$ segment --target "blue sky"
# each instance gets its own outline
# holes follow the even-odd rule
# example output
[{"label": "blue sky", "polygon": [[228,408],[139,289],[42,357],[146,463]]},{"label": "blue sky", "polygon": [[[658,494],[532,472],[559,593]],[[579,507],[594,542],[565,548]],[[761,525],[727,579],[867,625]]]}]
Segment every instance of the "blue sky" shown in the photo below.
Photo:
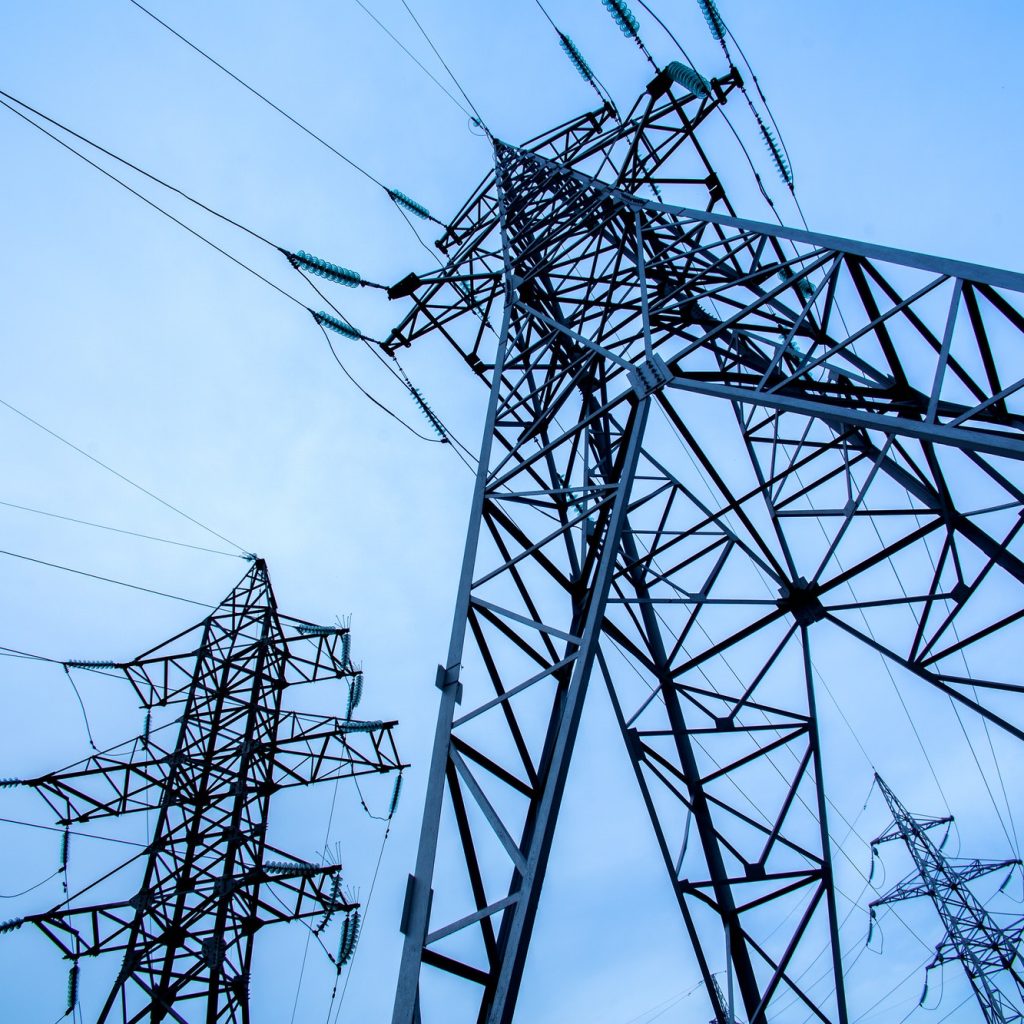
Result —
[{"label": "blue sky", "polygon": [[[341,1019],[382,1020],[390,1011],[405,874],[412,868],[423,773],[435,716],[434,664],[444,656],[472,478],[446,447],[422,444],[366,402],[333,365],[319,332],[302,310],[1,109],[0,203],[3,379],[0,397],[268,561],[282,608],[313,620],[353,613],[353,650],[367,668],[366,714],[402,719],[401,748],[414,767],[385,857]],[[1019,107],[1024,77],[1017,54],[1024,15],[1018,3],[989,1],[977,13],[952,0],[771,5],[724,0],[720,9],[752,61],[786,137],[806,218],[819,231],[1022,270]],[[388,283],[431,263],[381,191],[207,64],[124,0],[96,3],[7,1],[0,9],[0,86],[288,248],[304,249]],[[151,8],[384,181],[423,202],[442,221],[455,212],[489,165],[489,153],[460,110],[349,0],[295,4],[154,2]],[[598,707],[586,722],[588,786],[571,789],[523,998],[522,1020],[622,1023],[686,992],[697,980],[621,757],[598,755],[611,723]],[[496,135],[516,142],[593,105],[532,0],[495,4],[417,0],[412,5]],[[58,657],[128,657],[193,622],[196,608],[2,557],[0,644]],[[224,550],[232,550],[2,408],[2,500]],[[1,548],[205,601],[217,601],[246,569],[241,560],[98,532],[0,506]],[[58,667],[4,660],[1,775],[35,774],[87,752],[80,711]],[[552,0],[549,8],[623,106],[645,86],[651,70],[595,0]],[[63,1010],[63,965],[42,939],[21,933],[0,944],[0,988],[11,1019],[50,1022]],[[404,360],[415,381],[463,442],[478,445],[483,395],[476,381],[440,342],[426,342]],[[866,1009],[926,956],[895,924],[887,930],[886,960],[856,990],[865,1019],[895,1019],[913,1008],[921,988],[917,974],[874,1011]],[[305,302],[315,297],[272,250],[145,184],[144,192]],[[298,933],[268,939],[254,993],[260,1021],[288,1019],[304,944]],[[4,894],[32,885],[57,865],[57,837],[0,824]],[[137,731],[141,716],[111,680],[83,677],[80,686],[99,745]],[[367,889],[382,835],[347,792],[337,833],[352,884]],[[657,5],[709,76],[726,70],[695,3]],[[972,827],[968,853],[1006,856],[1001,833],[950,765],[939,764]],[[366,352],[337,339],[347,366],[372,392],[422,429],[416,409]],[[765,218],[737,148],[716,131],[711,156],[741,210]],[[367,334],[383,338],[405,308],[368,290],[340,296],[347,314]],[[367,3],[440,78],[442,72],[397,0]],[[321,1020],[328,1007],[330,975],[311,953],[297,1019]],[[324,837],[303,823],[317,804],[296,800],[279,819],[289,848],[315,850]],[[851,750],[846,809],[855,815],[868,789],[869,771]],[[908,759],[904,782],[922,812],[943,809]],[[83,881],[104,858],[81,841],[72,854],[72,881]],[[638,8],[643,37],[661,64],[678,56]],[[4,918],[59,899],[57,881],[12,904]],[[102,965],[86,967],[84,1005],[102,993]],[[912,708],[923,731],[947,727],[926,702]],[[700,1018],[703,1003],[680,1001],[661,1020]],[[883,809],[872,803],[857,830],[873,834],[885,826]],[[734,114],[758,160],[764,150],[738,102]],[[11,815],[46,820],[39,807],[10,798]],[[762,158],[785,222],[796,219]],[[921,933],[940,937],[927,913],[920,914]],[[341,707],[339,691],[322,695],[323,707]],[[594,792],[616,813],[594,814]]]}]

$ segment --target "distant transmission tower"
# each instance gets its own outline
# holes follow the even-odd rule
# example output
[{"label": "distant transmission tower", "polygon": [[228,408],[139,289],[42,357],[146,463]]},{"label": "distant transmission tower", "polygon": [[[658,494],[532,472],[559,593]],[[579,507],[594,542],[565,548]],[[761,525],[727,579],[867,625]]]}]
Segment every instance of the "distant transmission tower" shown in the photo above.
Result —
[{"label": "distant transmission tower", "polygon": [[930,896],[946,930],[928,971],[949,961],[959,961],[965,970],[987,1024],[1009,1024],[1024,1019],[1024,984],[1019,949],[1024,924],[1020,918],[1008,926],[1000,926],[969,888],[973,880],[990,873],[1020,867],[1020,860],[987,861],[947,858],[928,834],[932,829],[950,825],[952,817],[931,818],[911,814],[898,799],[887,784],[876,774],[875,779],[893,816],[893,823],[872,842],[872,847],[898,838],[904,842],[916,866],[911,874],[870,905],[872,919],[878,907],[921,896]]},{"label": "distant transmission tower", "polygon": [[409,879],[402,925],[406,937],[393,1024],[512,1024],[589,684],[595,677],[608,693],[715,1018],[725,1024],[730,1014],[713,985],[725,948],[737,992],[736,1012],[751,1024],[797,1018],[846,1024],[848,1017],[816,699],[815,657],[841,645],[869,653],[1023,740],[1021,688],[1004,655],[1019,641],[1024,590],[1024,452],[1022,275],[738,218],[696,134],[739,85],[737,73],[710,82],[677,63],[660,72],[621,122],[605,106],[519,146],[493,139],[494,166],[436,244],[448,256],[445,267],[403,279],[389,293],[414,305],[386,342],[392,352],[430,335],[449,341],[490,392],[450,648],[438,675],[440,709],[415,872]]},{"label": "distant transmission tower", "polygon": [[[242,1024],[250,1020],[248,997],[254,935],[267,924],[305,920],[320,934],[334,915],[345,914],[336,963],[339,969],[353,951],[358,929],[358,906],[341,891],[341,864],[316,864],[268,845],[271,798],[283,789],[365,774],[402,770],[392,736],[393,722],[353,720],[363,678],[350,661],[348,628],[325,627],[279,614],[264,560],[256,560],[244,579],[204,621],[128,663],[67,663],[72,667],[123,670],[148,712],[143,736],[56,772],[16,783],[39,791],[65,826],[144,810],[157,813],[151,841],[143,854],[142,884],[119,901],[94,904],[83,898],[95,885],[48,911],[5,924],[3,931],[33,923],[72,961],[68,1013],[76,1007],[80,958],[120,952],[122,965],[96,1021],[179,1021]],[[284,692],[293,685],[341,679],[350,681],[346,718],[282,710]],[[174,717],[151,726],[150,714],[168,709]]]}]

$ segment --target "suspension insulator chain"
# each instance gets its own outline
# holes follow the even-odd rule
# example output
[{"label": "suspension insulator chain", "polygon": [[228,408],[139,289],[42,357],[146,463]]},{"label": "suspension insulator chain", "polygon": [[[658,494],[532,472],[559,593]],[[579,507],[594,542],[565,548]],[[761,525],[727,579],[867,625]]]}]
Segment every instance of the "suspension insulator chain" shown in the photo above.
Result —
[{"label": "suspension insulator chain", "polygon": [[329,262],[300,250],[297,254],[280,249],[294,268],[341,285],[354,288],[365,284],[358,272]]}]

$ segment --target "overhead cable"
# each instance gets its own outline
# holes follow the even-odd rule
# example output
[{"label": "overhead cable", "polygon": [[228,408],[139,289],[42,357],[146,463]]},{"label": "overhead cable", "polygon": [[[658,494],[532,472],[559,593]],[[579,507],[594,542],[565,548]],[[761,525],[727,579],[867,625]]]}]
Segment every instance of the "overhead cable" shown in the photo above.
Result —
[{"label": "overhead cable", "polygon": [[489,130],[479,111],[463,87],[408,4],[407,0],[401,0],[403,6],[438,59],[459,91],[467,102],[475,115],[477,123],[490,135]]},{"label": "overhead cable", "polygon": [[236,548],[246,556],[253,557],[246,549],[136,482],[89,453],[58,433],[0,397],[1,405],[76,452],[129,485],[212,535]]},{"label": "overhead cable", "polygon": [[560,45],[570,62],[580,75],[593,89],[603,104],[607,104],[614,112],[616,108],[610,94],[596,74],[573,40],[559,28],[541,0],[534,1],[559,38]]},{"label": "overhead cable", "polygon": [[0,554],[24,561],[53,568],[77,575],[117,585],[134,590],[143,592],[206,608],[213,608],[217,606],[174,594],[160,591],[113,578],[100,575],[77,569],[61,564],[39,559],[22,554],[6,550],[0,550]]},{"label": "overhead cable", "polygon": [[245,556],[225,551],[125,529],[31,507],[5,501],[0,501],[0,506],[103,530],[116,533],[207,553],[211,553],[233,558],[244,558]]},{"label": "overhead cable", "polygon": [[133,5],[239,84],[297,127],[384,191],[395,202],[395,192],[357,162],[334,146],[271,100],[267,96],[245,81],[190,40],[141,4],[136,0],[129,0]]},{"label": "overhead cable", "polygon": [[[283,255],[294,269],[353,287],[366,287],[384,289],[383,285],[362,278],[359,273],[326,261],[303,251],[293,252],[269,239],[260,233],[212,207],[175,185],[134,163],[7,92],[0,90],[0,95],[37,117],[187,201],[202,210],[240,230]],[[23,118],[86,161],[141,198],[145,198],[99,166],[28,118]],[[223,253],[236,262],[240,262],[229,254]],[[204,235],[199,237],[213,245]],[[156,208],[170,217],[161,207]]]},{"label": "overhead cable", "polygon": [[473,116],[470,110],[466,108],[436,76],[421,62],[361,0],[355,0],[355,2],[392,40],[449,98],[468,118]]},{"label": "overhead cable", "polygon": [[[353,340],[357,339],[376,345],[375,341],[353,327],[337,307],[305,274],[311,274],[349,287],[362,286],[384,288],[379,284],[365,280],[356,272],[326,261],[300,250],[296,254],[287,250],[165,181],[4,92],[0,89],[0,94],[99,151],[179,195],[200,208],[244,231],[284,255],[292,266],[337,315],[311,309],[294,296],[129,185],[3,99],[0,104],[177,224],[308,312],[318,324]],[[416,436],[427,441],[435,440],[417,432],[359,385],[343,366],[346,375],[364,396],[405,426]],[[401,201],[395,201],[400,210],[407,209],[422,217],[430,216],[426,210],[408,197],[401,194]],[[409,383],[408,389],[419,407],[423,410],[422,397]],[[433,428],[437,430],[433,415],[425,413]],[[331,345],[332,357],[341,365],[338,355]]]}]

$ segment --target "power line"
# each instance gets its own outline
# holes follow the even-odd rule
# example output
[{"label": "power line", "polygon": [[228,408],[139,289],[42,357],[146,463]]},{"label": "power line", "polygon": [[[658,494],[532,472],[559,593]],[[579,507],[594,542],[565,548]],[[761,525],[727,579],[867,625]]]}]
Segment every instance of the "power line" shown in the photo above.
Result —
[{"label": "power line", "polygon": [[136,0],[128,0],[137,8],[185,44],[293,124],[380,188],[388,191],[383,183],[363,167],[324,139],[271,100],[267,96],[245,81],[159,17]]},{"label": "power line", "polygon": [[[320,269],[318,265],[325,266],[344,275],[343,283],[380,289],[385,289],[383,285],[364,279],[360,275],[321,261],[304,253],[295,254],[260,233],[212,207],[175,185],[114,152],[27,103],[0,89],[0,95],[45,121],[119,163],[133,170],[167,190],[174,193],[197,207],[228,224],[242,231],[286,257],[294,270],[299,271],[303,268],[311,272],[337,280],[337,277]],[[303,279],[312,285],[312,281],[302,273]],[[236,262],[241,262],[228,254],[223,253]],[[314,285],[314,290],[323,297],[322,293]],[[205,242],[212,244],[205,236],[201,236]],[[113,178],[119,183],[127,187],[120,179]],[[247,269],[254,272],[247,264],[241,264]],[[81,156],[79,152],[72,147],[71,151]],[[61,141],[54,136],[49,135],[56,141]],[[161,207],[156,207],[162,212],[166,213]],[[96,164],[90,164],[101,170]],[[140,195],[129,188],[135,195]],[[292,300],[298,302],[297,298]]]},{"label": "power line", "polygon": [[76,836],[136,847],[146,849],[146,844],[140,843],[118,838],[98,835],[59,827],[51,826],[5,817],[0,817],[0,822],[18,825],[43,830],[65,833]]},{"label": "power line", "polygon": [[211,553],[233,558],[241,558],[245,556],[229,552],[179,541],[98,523],[5,501],[0,500],[0,506],[18,510],[94,528],[116,533],[207,553]]},{"label": "power line", "polygon": [[14,406],[0,397],[1,405],[76,452],[129,485],[212,535],[236,548],[245,555],[249,554],[245,548],[208,526],[100,460],[53,430]]},{"label": "power line", "polygon": [[[6,93],[0,90],[0,95],[5,96],[68,133],[189,201],[204,210],[242,230],[287,256],[291,266],[338,315],[344,317],[337,305],[322,292],[309,277],[303,274],[293,255],[260,234],[212,208],[155,175],[143,169]],[[0,104],[92,166],[202,241],[314,316],[319,321],[316,313],[291,294],[145,196],[5,101],[0,98]],[[365,397],[394,418],[419,438],[426,441],[435,440],[421,435],[359,385],[342,364],[328,338],[332,354],[346,375]],[[379,288],[383,286],[359,279],[358,283]],[[363,341],[373,340],[359,334]],[[408,222],[400,205],[399,210]],[[416,393],[410,384],[407,389]]]},{"label": "power line", "polygon": [[113,578],[91,573],[60,564],[47,561],[7,550],[0,550],[0,554],[21,560],[57,569],[78,575],[158,596],[164,597],[182,602],[207,608],[213,608],[216,606],[210,604],[185,597],[133,584]]},{"label": "power line", "polygon": [[120,178],[93,161],[69,144],[0,98],[0,104],[94,168],[121,186],[151,207],[252,275],[291,301],[305,308],[302,302],[244,262],[230,253],[135,189]]},{"label": "power line", "polygon": [[361,0],[354,1],[393,41],[451,100],[467,117],[472,117],[471,113],[451,92],[387,27]]},{"label": "power line", "polygon": [[109,157],[178,195],[216,217],[243,231],[262,242],[273,247],[278,248],[275,244],[254,230],[209,206],[183,190],[103,146],[4,90],[0,90],[0,95],[13,103]]},{"label": "power line", "polygon": [[401,0],[403,6],[446,71],[460,92],[472,109],[478,122],[490,137],[490,132],[479,111],[457,78],[408,4],[407,0]]},{"label": "power line", "polygon": [[[403,194],[389,187],[353,159],[345,154],[271,100],[265,95],[226,67],[201,48],[141,4],[136,0],[128,1],[240,85],[347,164],[383,190],[396,205],[401,206],[403,200],[409,201]],[[427,213],[427,219],[434,219]]]},{"label": "power line", "polygon": [[615,105],[611,98],[610,93],[595,73],[568,35],[563,32],[553,19],[541,0],[535,0],[536,5],[557,35],[563,50],[577,71],[591,87],[603,103],[609,105],[613,112],[614,116],[618,117]]}]

